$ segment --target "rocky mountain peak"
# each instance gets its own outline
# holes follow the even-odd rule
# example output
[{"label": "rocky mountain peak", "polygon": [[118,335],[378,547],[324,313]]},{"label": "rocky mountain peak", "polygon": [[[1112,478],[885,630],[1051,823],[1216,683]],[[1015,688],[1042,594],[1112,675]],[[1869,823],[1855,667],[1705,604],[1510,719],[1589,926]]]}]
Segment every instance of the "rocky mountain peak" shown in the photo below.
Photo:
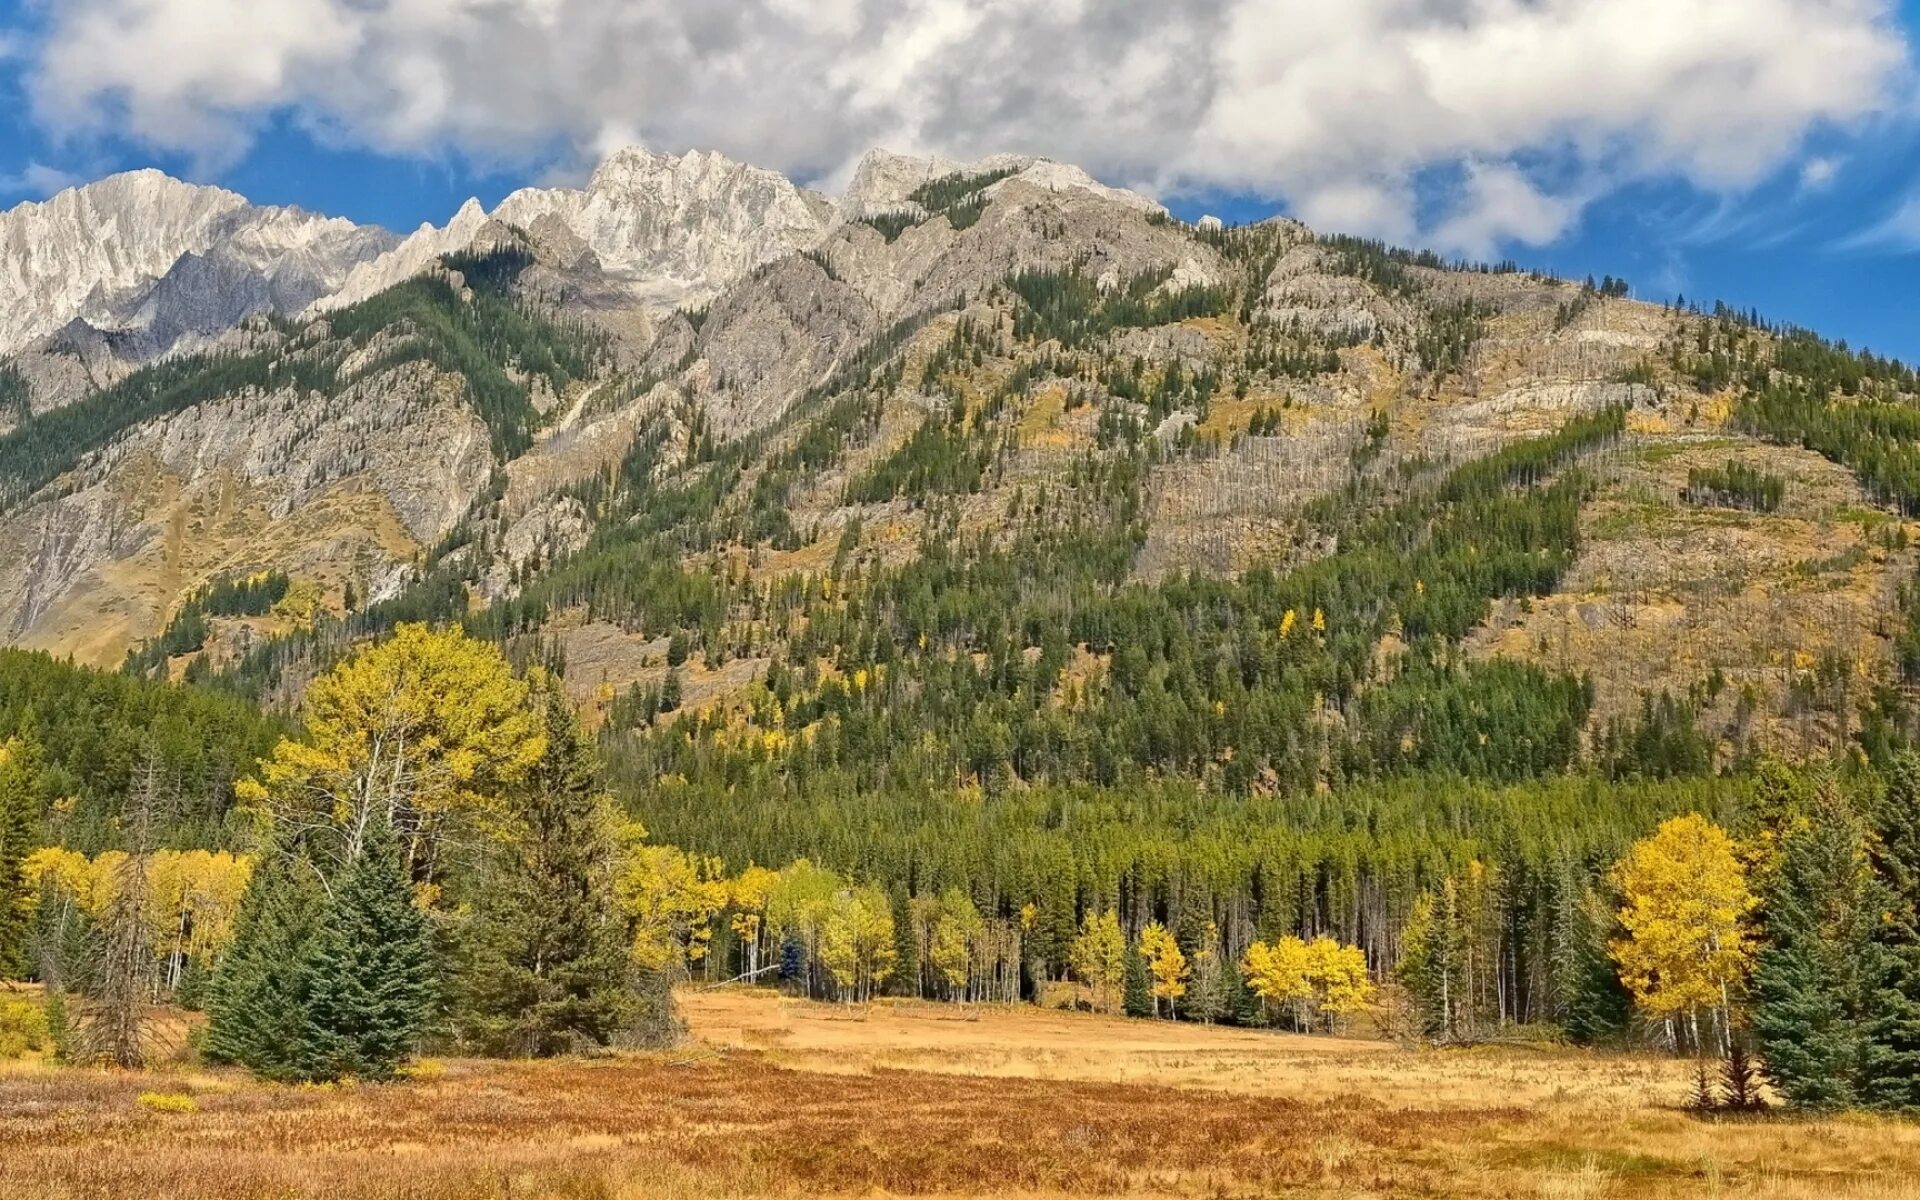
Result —
[{"label": "rocky mountain peak", "polygon": [[155,170],[142,170],[109,177],[0,214],[0,353],[7,353],[83,317],[103,314],[135,289],[160,277],[184,254],[207,250],[222,219],[249,206],[242,197],[222,189],[183,183]]},{"label": "rocky mountain peak", "polygon": [[508,196],[492,216],[530,229],[544,218],[556,218],[597,255],[605,271],[651,285],[672,284],[691,297],[707,294],[760,263],[814,244],[826,229],[830,206],[824,198],[800,188],[778,172],[738,162],[718,153],[697,151],[677,156],[634,146],[611,154],[582,189],[529,187]]}]

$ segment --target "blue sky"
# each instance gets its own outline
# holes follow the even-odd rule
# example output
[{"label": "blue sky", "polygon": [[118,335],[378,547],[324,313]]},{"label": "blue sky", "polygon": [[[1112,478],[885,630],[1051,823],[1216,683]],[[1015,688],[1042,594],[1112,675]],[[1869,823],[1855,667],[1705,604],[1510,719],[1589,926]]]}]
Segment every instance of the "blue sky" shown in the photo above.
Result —
[{"label": "blue sky", "polygon": [[1313,223],[1576,275],[1621,274],[1646,298],[1720,299],[1908,359],[1920,359],[1920,120],[1914,65],[1920,0],[1354,0],[1332,7],[1301,0],[1202,0],[1156,8],[1001,0],[989,19],[973,0],[722,0],[699,6],[632,0],[0,0],[0,206],[38,197],[63,183],[148,164],[248,195],[401,229],[444,220],[470,195],[490,204],[520,184],[577,179],[607,147],[638,141],[665,149],[712,148],[832,187],[867,145],[964,157],[1004,149],[1046,154],[1158,195],[1181,215],[1247,220],[1285,211]]}]

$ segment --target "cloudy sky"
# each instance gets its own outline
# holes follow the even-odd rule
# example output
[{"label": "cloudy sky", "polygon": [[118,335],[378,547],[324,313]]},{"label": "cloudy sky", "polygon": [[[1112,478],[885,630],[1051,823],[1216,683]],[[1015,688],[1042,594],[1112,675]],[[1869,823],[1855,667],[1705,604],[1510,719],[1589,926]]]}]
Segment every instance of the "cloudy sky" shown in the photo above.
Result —
[{"label": "cloudy sky", "polygon": [[1920,348],[1920,85],[1914,47],[1920,0],[588,0],[0,0],[0,205],[35,198],[74,181],[142,164],[233,187],[260,201],[290,203],[401,228],[444,219],[471,193],[490,203],[519,183],[577,178],[608,148],[633,141],[668,150],[712,148],[832,189],[867,146],[967,156],[1014,149],[1076,162],[1107,181],[1151,192],[1182,214],[1251,219],[1284,210],[1322,228],[1357,231],[1473,257],[1508,257],[1568,274],[1624,274],[1643,296],[1719,298],[1912,358]]}]

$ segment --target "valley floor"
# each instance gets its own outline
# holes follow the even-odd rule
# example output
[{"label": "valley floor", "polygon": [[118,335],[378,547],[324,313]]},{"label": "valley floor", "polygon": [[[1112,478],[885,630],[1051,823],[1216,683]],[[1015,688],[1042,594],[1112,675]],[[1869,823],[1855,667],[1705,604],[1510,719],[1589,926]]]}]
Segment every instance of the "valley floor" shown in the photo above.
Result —
[{"label": "valley floor", "polygon": [[1663,1200],[1680,1197],[1859,1200],[1920,1196],[1920,1125],[1865,1118],[1700,1121],[1682,1110],[1689,1077],[1685,1065],[1648,1058],[1515,1049],[1407,1053],[1374,1043],[1017,1009],[883,1003],[867,1012],[725,990],[683,996],[692,1037],[678,1052],[559,1063],[428,1062],[407,1082],[390,1086],[283,1088],[189,1067],[133,1075],[0,1063],[0,1195],[12,1200],[91,1197],[376,1197],[445,1198],[936,1194],[958,1196],[1540,1197],[1544,1200]]}]

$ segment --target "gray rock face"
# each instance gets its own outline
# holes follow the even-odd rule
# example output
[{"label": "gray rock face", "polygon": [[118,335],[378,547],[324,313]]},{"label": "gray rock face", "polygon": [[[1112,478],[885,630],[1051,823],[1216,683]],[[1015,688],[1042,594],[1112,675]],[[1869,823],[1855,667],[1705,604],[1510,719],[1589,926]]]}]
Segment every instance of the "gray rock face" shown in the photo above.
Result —
[{"label": "gray rock face", "polygon": [[[698,371],[689,372],[689,390],[703,399],[718,431],[734,434],[760,428],[778,419],[805,390],[821,380],[841,357],[852,352],[876,325],[879,314],[856,289],[835,279],[812,259],[790,255],[716,298],[700,331]],[[668,338],[653,364],[665,368],[676,341]]]},{"label": "gray rock face", "polygon": [[289,208],[260,208],[223,189],[185,184],[149,169],[118,175],[0,214],[0,355],[11,354],[78,321],[124,339],[123,352],[136,357],[164,353],[185,338],[212,336],[261,311],[298,312],[316,297],[341,287],[353,265],[384,252],[396,240],[386,232]]},{"label": "gray rock face", "polygon": [[143,425],[82,461],[60,487],[0,519],[0,640],[90,649],[88,623],[99,623],[100,645],[120,645],[159,632],[175,595],[225,570],[273,565],[298,570],[306,578],[387,577],[420,545],[436,539],[460,518],[494,465],[487,430],[463,398],[458,381],[418,362],[371,374],[329,399],[286,391],[233,393]]}]

